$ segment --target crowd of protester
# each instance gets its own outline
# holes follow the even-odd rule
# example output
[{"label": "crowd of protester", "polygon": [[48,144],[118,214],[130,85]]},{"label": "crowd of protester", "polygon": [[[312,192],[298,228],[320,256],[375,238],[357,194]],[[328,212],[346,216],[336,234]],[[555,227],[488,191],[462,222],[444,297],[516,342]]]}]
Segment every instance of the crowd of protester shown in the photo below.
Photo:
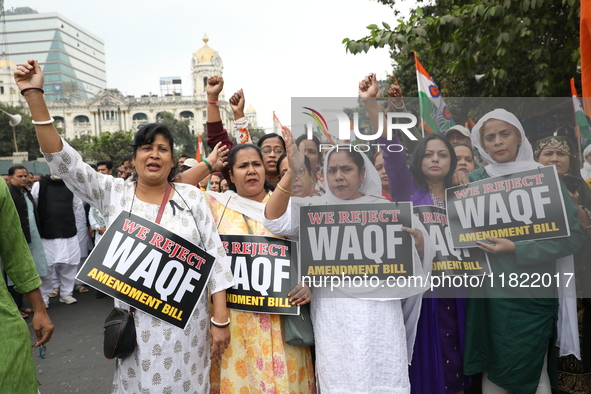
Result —
[{"label": "crowd of protester", "polygon": [[[8,311],[24,317],[50,307],[51,297],[69,305],[76,302],[75,293],[90,289],[74,277],[90,252],[122,209],[153,220],[168,189],[181,197],[181,210],[176,212],[172,203],[164,209],[161,226],[188,239],[216,257],[216,266],[208,284],[209,297],[201,297],[184,331],[137,309],[135,315],[136,329],[146,335],[131,356],[117,360],[113,393],[158,392],[237,393],[404,393],[423,394],[486,393],[550,394],[553,388],[564,393],[591,393],[591,338],[587,334],[591,309],[588,298],[577,298],[580,356],[563,355],[555,349],[559,303],[558,298],[468,298],[464,292],[440,297],[437,291],[417,288],[402,294],[369,299],[365,293],[340,288],[341,298],[324,297],[325,289],[298,285],[288,293],[292,304],[310,305],[316,346],[293,346],[285,342],[281,315],[240,311],[226,308],[226,291],[235,281],[218,234],[277,236],[298,240],[300,207],[310,205],[402,202],[446,208],[445,190],[456,185],[554,164],[560,179],[578,178],[576,190],[570,190],[561,182],[570,236],[558,239],[516,242],[503,238],[490,238],[478,246],[487,253],[493,272],[513,272],[518,267],[554,274],[559,260],[572,255],[577,282],[587,282],[586,262],[591,258],[591,145],[582,152],[586,165],[579,167],[579,150],[568,137],[550,136],[531,146],[517,116],[500,108],[483,115],[471,130],[457,124],[444,133],[421,136],[415,128],[416,142],[397,131],[388,141],[386,131],[379,141],[382,146],[403,145],[403,150],[382,149],[365,154],[341,145],[322,151],[319,138],[293,137],[289,128],[252,142],[245,127],[243,91],[236,92],[229,101],[235,116],[235,132],[243,134],[235,146],[223,126],[217,102],[225,81],[217,75],[207,81],[207,142],[213,153],[201,161],[182,155],[178,161],[173,156],[174,135],[161,124],[143,124],[135,134],[132,151],[116,169],[109,160],[99,161],[94,168],[84,163],[80,155],[61,138],[53,126],[42,95],[43,75],[35,60],[19,66],[14,76],[31,110],[40,147],[53,173],[38,178],[19,165],[11,167],[6,179],[38,277],[33,285],[22,287],[16,274],[4,275],[15,307]],[[432,239],[414,215],[412,228],[402,228],[413,237],[414,274],[428,276],[435,253]],[[359,83],[359,94],[375,131],[382,115],[375,74],[370,74]],[[407,112],[400,87],[395,78],[387,94],[387,111]],[[22,292],[34,291],[34,310],[23,307]],[[52,327],[44,311],[36,325],[51,335]],[[10,378],[14,386],[34,379],[34,373]],[[33,360],[24,357],[18,368],[29,368]],[[201,212],[208,219],[196,220],[193,211]],[[23,352],[16,344],[6,351]],[[50,339],[39,336],[39,345]],[[8,377],[9,365],[0,374]],[[130,308],[116,300],[117,307]]]}]

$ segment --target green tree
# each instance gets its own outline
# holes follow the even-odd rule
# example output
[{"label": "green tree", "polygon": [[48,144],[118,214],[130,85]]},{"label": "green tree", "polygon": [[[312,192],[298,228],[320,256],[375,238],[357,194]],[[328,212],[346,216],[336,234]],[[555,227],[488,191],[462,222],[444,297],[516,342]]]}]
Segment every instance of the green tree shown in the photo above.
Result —
[{"label": "green tree", "polygon": [[129,131],[118,131],[113,133],[107,132],[101,133],[98,137],[94,137],[92,143],[89,147],[89,154],[93,162],[107,159],[112,161],[114,166],[116,166],[121,163],[124,157],[132,153],[132,144],[133,132]]},{"label": "green tree", "polygon": [[93,142],[95,137],[88,135],[84,135],[71,139],[65,139],[82,157],[85,162],[92,162],[91,157],[90,147]]},{"label": "green tree", "polygon": [[[36,160],[41,155],[33,124],[31,123],[32,119],[30,115],[21,107],[13,107],[0,104],[0,109],[14,115],[18,114],[22,116],[21,122],[14,128],[18,150],[20,152],[28,152],[29,156],[29,160]],[[13,129],[9,124],[9,117],[0,112],[0,156],[11,156],[15,150],[13,134]]]},{"label": "green tree", "polygon": [[[358,40],[344,39],[346,50],[355,55],[373,48],[389,46],[394,63],[393,72],[397,75],[406,96],[416,96],[415,69],[412,52],[417,51],[421,62],[437,83],[442,93],[447,96],[464,97],[476,96],[523,97],[570,96],[569,81],[571,77],[581,77],[577,67],[580,61],[579,32],[578,28],[580,9],[579,0],[435,0],[432,4],[419,6],[412,10],[409,20],[398,20],[398,25],[393,28],[383,21],[381,26],[374,24],[368,25],[369,35]],[[391,0],[377,0],[393,8],[403,1]],[[483,75],[480,84],[476,82],[475,75]]]},{"label": "green tree", "polygon": [[255,144],[257,143],[260,138],[266,134],[265,130],[262,128],[253,128],[249,127],[249,132],[251,139],[251,141]]},{"label": "green tree", "polygon": [[111,160],[116,168],[121,163],[123,158],[132,153],[132,139],[133,133],[130,131],[118,131],[116,132],[103,132],[98,137],[85,135],[68,141],[82,156],[85,162],[97,162],[101,160]]},{"label": "green tree", "polygon": [[[172,113],[166,112],[160,112],[158,122],[167,126],[173,134],[175,141],[175,147],[180,154],[186,154],[190,157],[195,157],[197,144],[197,136],[190,131],[189,126],[189,120],[177,120]],[[177,153],[176,157],[180,156]]]}]

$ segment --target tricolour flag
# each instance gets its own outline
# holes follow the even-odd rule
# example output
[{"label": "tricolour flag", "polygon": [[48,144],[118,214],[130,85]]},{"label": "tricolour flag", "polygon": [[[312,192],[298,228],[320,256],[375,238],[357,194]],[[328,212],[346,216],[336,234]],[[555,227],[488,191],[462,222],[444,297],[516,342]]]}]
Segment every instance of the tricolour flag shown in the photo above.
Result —
[{"label": "tricolour flag", "polygon": [[583,150],[587,145],[591,144],[591,126],[580,103],[576,89],[575,84],[574,78],[571,78],[570,82],[573,105],[574,110],[577,129],[577,138],[580,139]]},{"label": "tricolour flag", "polygon": [[444,133],[455,124],[451,114],[436,84],[419,61],[416,52],[414,52],[417,77],[419,101],[423,127],[432,133]]},{"label": "tricolour flag", "polygon": [[198,134],[198,142],[196,155],[196,159],[199,163],[202,162],[203,159],[205,159],[205,154],[203,144],[203,142],[200,134]]},{"label": "tricolour flag", "polygon": [[276,115],[274,111],[273,110],[273,115],[274,133],[275,133],[279,135],[282,135],[282,129],[283,127],[281,123]]}]

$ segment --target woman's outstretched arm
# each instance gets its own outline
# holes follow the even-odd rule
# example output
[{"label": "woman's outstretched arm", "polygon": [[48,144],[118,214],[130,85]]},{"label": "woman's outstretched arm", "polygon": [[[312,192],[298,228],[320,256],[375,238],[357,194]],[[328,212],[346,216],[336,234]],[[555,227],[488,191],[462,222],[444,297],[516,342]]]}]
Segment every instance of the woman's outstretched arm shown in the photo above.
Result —
[{"label": "woman's outstretched arm", "polygon": [[[16,68],[14,75],[18,87],[25,98],[29,107],[34,122],[46,122],[52,119],[49,113],[43,94],[44,77],[41,68],[36,60],[31,59]],[[45,124],[35,124],[35,129],[41,150],[45,153],[54,153],[62,150],[62,142],[60,137],[52,122]]]}]

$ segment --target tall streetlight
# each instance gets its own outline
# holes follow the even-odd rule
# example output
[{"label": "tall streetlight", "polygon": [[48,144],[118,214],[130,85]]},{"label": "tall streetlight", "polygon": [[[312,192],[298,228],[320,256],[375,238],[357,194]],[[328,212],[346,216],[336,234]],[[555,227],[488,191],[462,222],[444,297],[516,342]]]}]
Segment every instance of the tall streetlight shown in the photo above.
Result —
[{"label": "tall streetlight", "polygon": [[22,120],[22,116],[19,114],[13,114],[15,115],[6,112],[6,111],[0,109],[1,112],[5,114],[9,117],[9,124],[12,128],[13,132],[13,139],[15,148],[15,152],[18,152],[18,148],[16,139],[15,126],[19,124]]}]

